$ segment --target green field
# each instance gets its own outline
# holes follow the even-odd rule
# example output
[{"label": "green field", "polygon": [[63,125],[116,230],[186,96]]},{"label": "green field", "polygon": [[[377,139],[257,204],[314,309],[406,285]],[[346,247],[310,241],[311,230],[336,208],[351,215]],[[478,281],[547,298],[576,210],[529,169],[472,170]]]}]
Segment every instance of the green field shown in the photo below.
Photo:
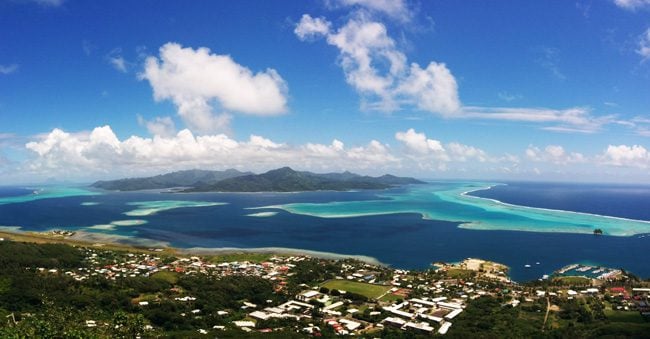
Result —
[{"label": "green field", "polygon": [[561,282],[562,284],[567,285],[587,286],[591,284],[591,279],[583,277],[575,276],[562,276],[552,279],[555,281]]},{"label": "green field", "polygon": [[404,298],[403,296],[397,295],[390,293],[389,293],[380,298],[380,301],[390,302],[394,302],[399,300],[403,300]]},{"label": "green field", "polygon": [[178,274],[174,272],[166,271],[161,271],[156,273],[151,276],[152,278],[162,280],[167,282],[171,284],[176,284],[178,280]]},{"label": "green field", "polygon": [[607,318],[610,322],[631,323],[646,323],[643,317],[639,312],[633,311],[623,311],[611,310],[607,309],[604,311]]},{"label": "green field", "polygon": [[474,271],[463,269],[456,268],[452,268],[447,270],[447,275],[449,278],[456,279],[469,279],[473,277],[476,273]]},{"label": "green field", "polygon": [[333,289],[342,290],[362,295],[372,299],[376,299],[388,291],[391,287],[389,286],[377,285],[353,281],[345,280],[329,280],[320,285],[321,287],[325,287],[331,290]]}]

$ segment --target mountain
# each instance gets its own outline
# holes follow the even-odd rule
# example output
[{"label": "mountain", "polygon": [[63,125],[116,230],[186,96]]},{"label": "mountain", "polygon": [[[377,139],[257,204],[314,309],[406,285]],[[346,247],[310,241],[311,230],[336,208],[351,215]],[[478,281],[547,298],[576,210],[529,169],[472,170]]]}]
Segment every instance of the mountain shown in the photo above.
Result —
[{"label": "mountain", "polygon": [[185,192],[207,192],[211,191],[224,192],[289,192],[302,191],[333,190],[337,191],[359,189],[383,189],[399,185],[424,183],[416,179],[399,177],[388,175],[378,177],[362,176],[348,172],[340,173],[317,174],[309,172],[295,171],[287,166],[279,169],[272,170],[262,174],[252,174],[229,178],[208,185],[198,185]]},{"label": "mountain", "polygon": [[189,170],[179,171],[151,177],[135,178],[129,178],[106,181],[97,181],[90,186],[107,190],[130,191],[152,189],[161,189],[177,187],[194,187],[208,185],[222,180],[244,175],[249,175],[251,172],[243,172],[233,169],[229,169],[225,171],[193,170]]},{"label": "mountain", "polygon": [[408,184],[418,184],[423,182],[413,178],[385,175],[378,177],[363,176],[349,172],[319,174],[303,171],[295,171],[287,166],[260,174],[256,174],[231,169],[224,171],[192,170],[180,171],[150,177],[136,178],[129,178],[106,181],[97,181],[90,186],[107,190],[128,191],[182,187],[189,187],[183,192],[286,192],[328,190],[344,191],[342,190],[381,189]]}]

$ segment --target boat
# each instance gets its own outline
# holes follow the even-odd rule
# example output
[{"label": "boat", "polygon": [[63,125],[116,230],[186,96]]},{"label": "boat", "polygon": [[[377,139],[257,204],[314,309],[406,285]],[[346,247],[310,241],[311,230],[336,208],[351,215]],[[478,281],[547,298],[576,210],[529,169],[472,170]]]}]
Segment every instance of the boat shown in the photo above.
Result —
[{"label": "boat", "polygon": [[527,264],[523,266],[526,268],[530,268],[532,266],[528,264]]}]

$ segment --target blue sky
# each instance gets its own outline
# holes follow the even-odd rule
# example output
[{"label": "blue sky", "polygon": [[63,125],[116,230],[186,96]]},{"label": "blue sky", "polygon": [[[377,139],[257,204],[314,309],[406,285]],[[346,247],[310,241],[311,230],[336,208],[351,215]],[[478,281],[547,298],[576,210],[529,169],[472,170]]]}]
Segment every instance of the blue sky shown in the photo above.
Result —
[{"label": "blue sky", "polygon": [[189,168],[265,170],[285,165],[318,172],[348,170],[371,174],[387,172],[430,178],[620,181],[649,182],[650,155],[650,0],[559,1],[412,1],[362,0],[284,1],[103,2],[70,0],[5,0],[0,3],[0,183],[33,182],[49,179],[78,180],[149,174]]}]

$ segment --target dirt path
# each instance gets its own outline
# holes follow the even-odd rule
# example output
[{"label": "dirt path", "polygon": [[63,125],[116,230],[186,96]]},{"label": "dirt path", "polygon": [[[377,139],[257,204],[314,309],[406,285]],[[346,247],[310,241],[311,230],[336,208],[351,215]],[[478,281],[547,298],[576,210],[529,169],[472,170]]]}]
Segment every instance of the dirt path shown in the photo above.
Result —
[{"label": "dirt path", "polygon": [[550,298],[548,296],[547,299],[547,308],[545,316],[543,325],[542,326],[541,331],[544,332],[545,328],[548,318],[550,310],[550,306],[551,306],[550,302]]}]

